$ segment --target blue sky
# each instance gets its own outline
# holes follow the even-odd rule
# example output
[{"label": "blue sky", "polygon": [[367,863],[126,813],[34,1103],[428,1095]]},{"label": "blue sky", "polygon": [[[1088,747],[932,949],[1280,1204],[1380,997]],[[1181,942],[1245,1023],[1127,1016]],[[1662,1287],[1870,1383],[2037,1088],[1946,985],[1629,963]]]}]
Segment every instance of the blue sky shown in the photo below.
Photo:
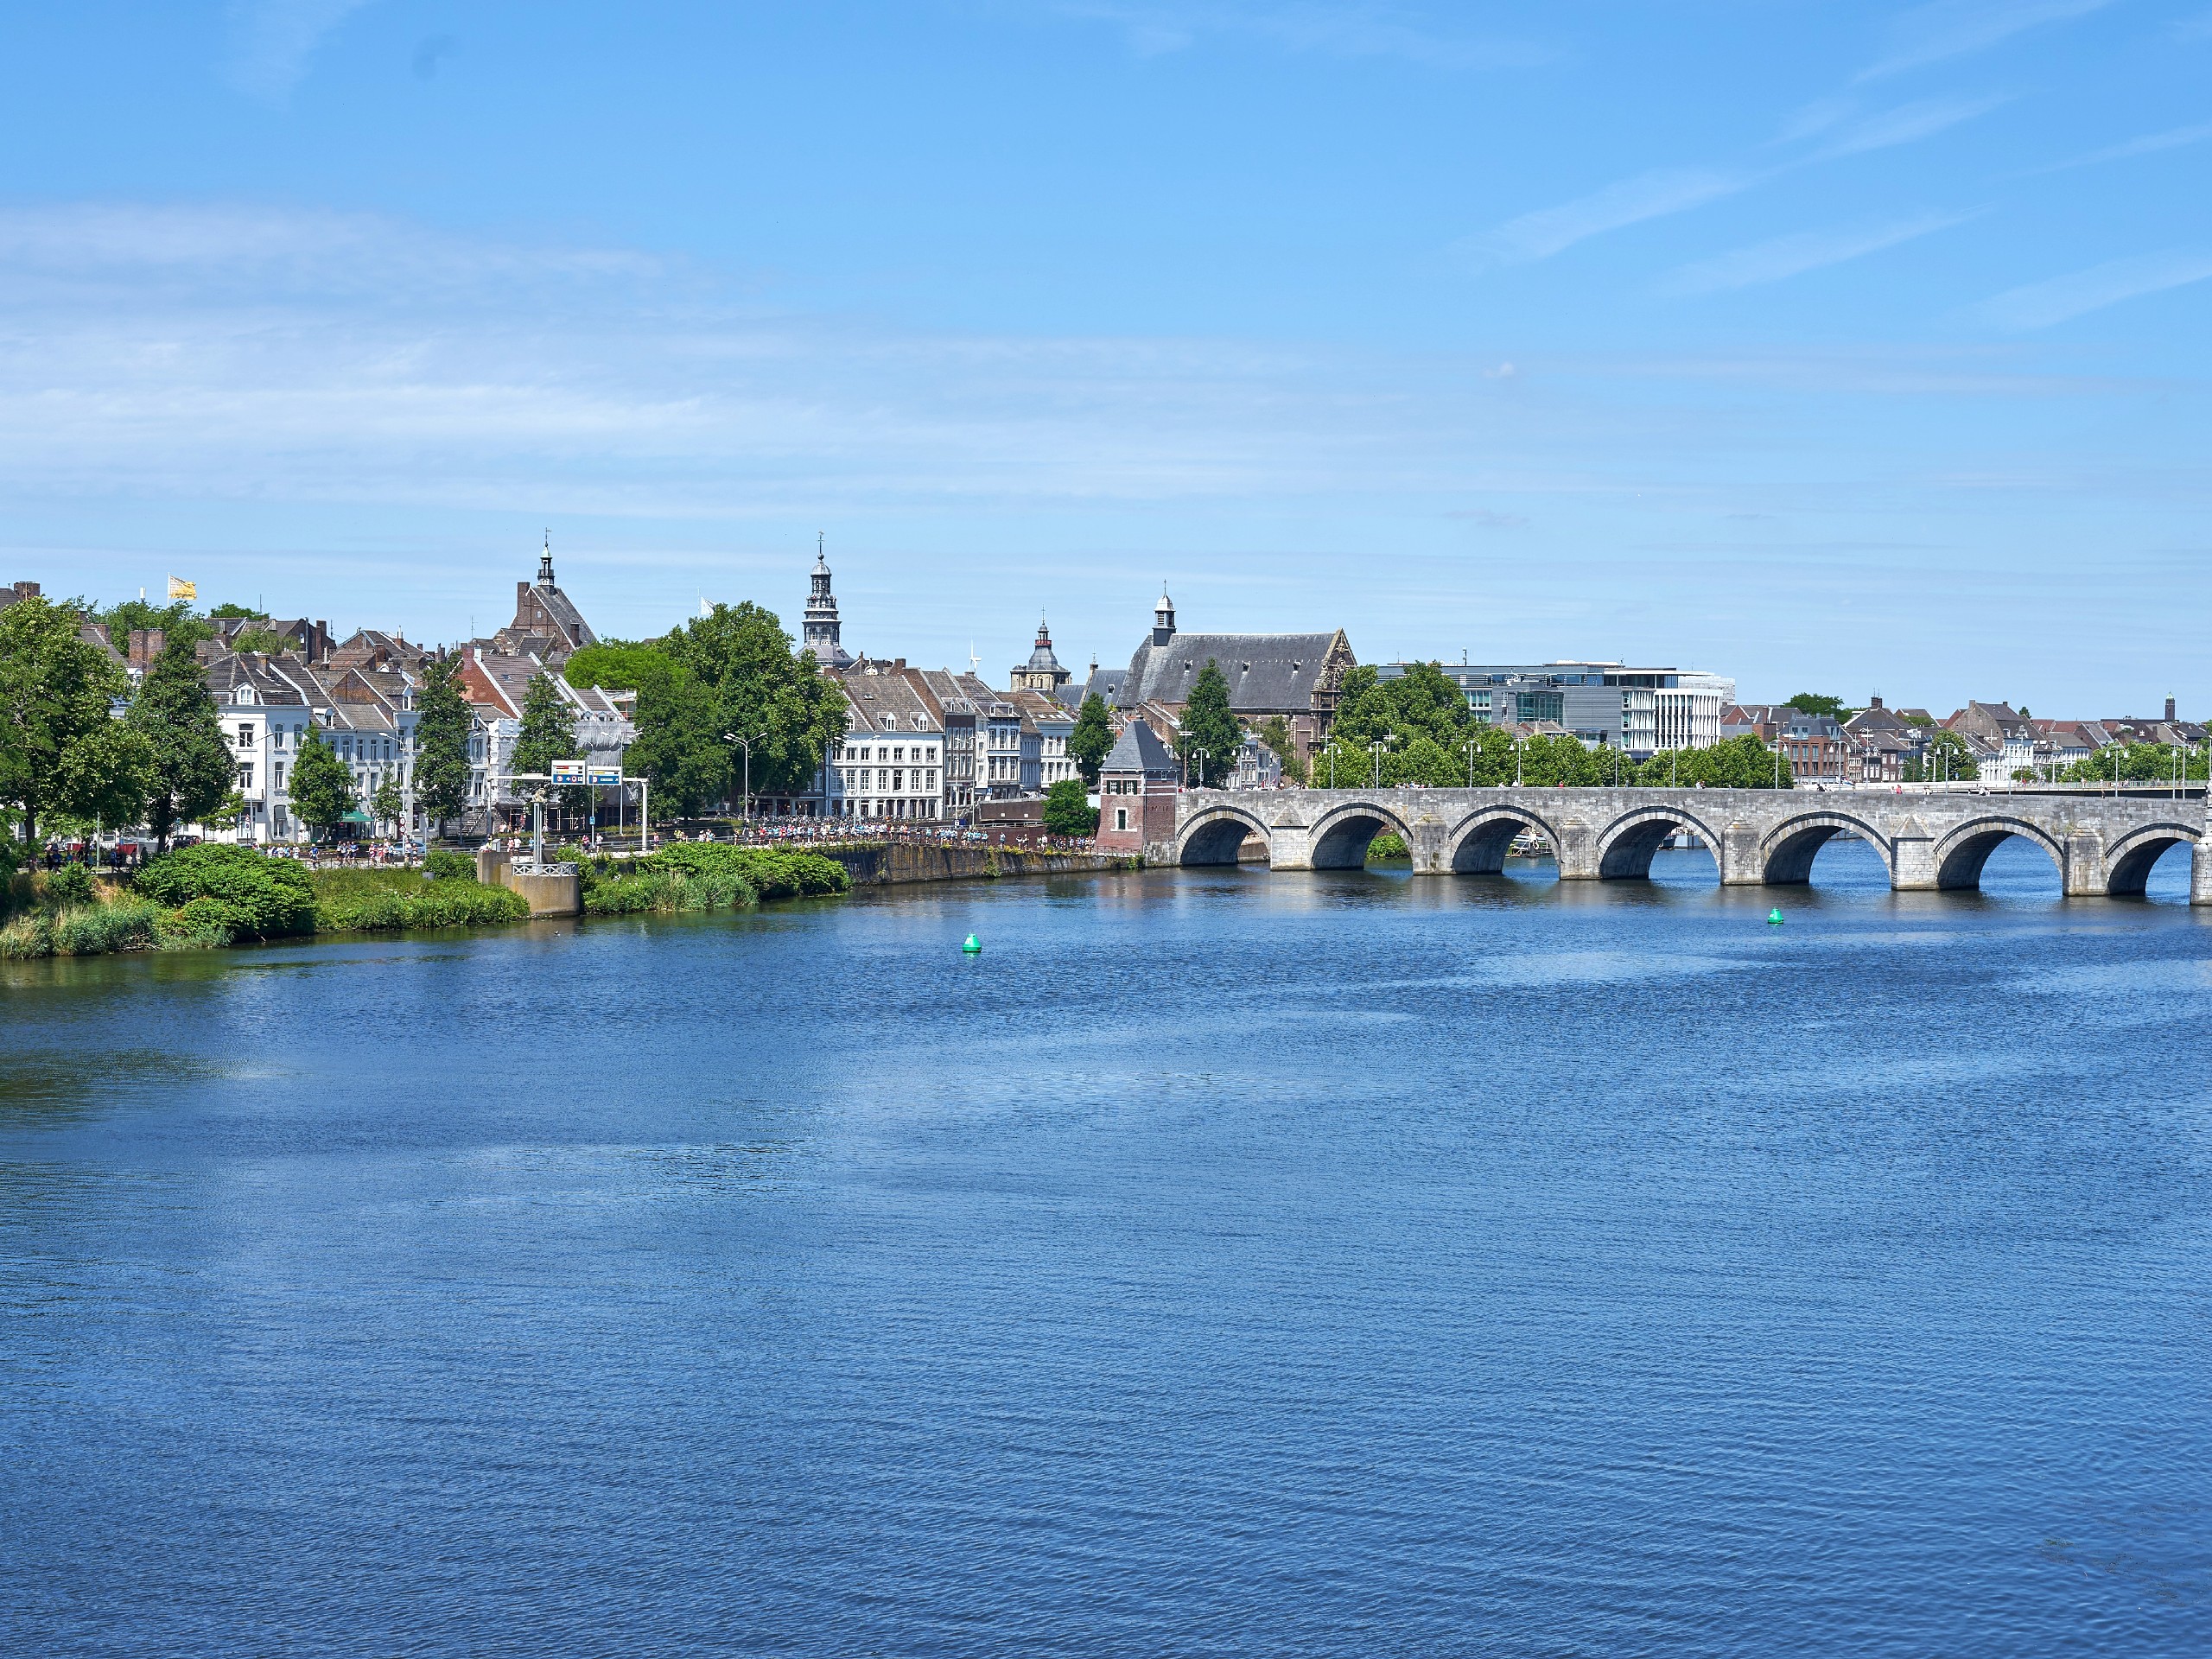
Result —
[{"label": "blue sky", "polygon": [[1891,8],[1788,0],[1433,6],[1262,0],[993,0],[490,6],[435,0],[13,7],[0,33],[0,573],[111,600],[179,573],[223,596],[435,639],[496,625],[550,526],[563,582],[607,633],[657,632],[708,599],[757,598],[795,624],[817,531],[826,531],[853,647],[1003,673],[1046,610],[1065,661],[1126,659],[1164,578],[1192,629],[1346,627],[1361,658],[1624,656],[1733,672],[1748,698],[1813,688],[1936,705],[2008,696],[2050,715],[2212,709],[2207,391],[2212,300],[2212,0],[1948,0]]}]

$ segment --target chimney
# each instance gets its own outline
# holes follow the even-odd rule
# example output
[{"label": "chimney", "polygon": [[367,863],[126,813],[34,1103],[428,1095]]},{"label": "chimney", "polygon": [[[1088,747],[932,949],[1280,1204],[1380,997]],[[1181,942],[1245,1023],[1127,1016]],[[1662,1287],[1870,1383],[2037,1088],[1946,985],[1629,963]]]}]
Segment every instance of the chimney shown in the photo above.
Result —
[{"label": "chimney", "polygon": [[165,633],[163,630],[133,629],[129,632],[127,658],[131,669],[142,674],[149,671],[154,659],[161,654],[165,644]]},{"label": "chimney", "polygon": [[2171,696],[2165,699],[2164,717],[2166,721],[2171,722],[2177,719],[2177,699]]},{"label": "chimney", "polygon": [[1878,710],[1884,708],[1883,697],[1879,694],[1870,695],[1869,706],[1871,709]]}]

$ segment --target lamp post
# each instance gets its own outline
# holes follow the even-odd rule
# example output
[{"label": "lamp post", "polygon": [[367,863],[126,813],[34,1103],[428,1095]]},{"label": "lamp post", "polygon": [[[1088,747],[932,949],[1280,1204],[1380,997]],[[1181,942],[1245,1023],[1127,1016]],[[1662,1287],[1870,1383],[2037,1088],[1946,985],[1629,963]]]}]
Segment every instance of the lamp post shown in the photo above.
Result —
[{"label": "lamp post", "polygon": [[1471,790],[1474,785],[1473,772],[1475,753],[1479,746],[1478,741],[1471,740],[1463,747],[1468,760],[1468,786]]},{"label": "lamp post", "polygon": [[731,732],[723,734],[724,741],[740,747],[744,754],[743,816],[749,830],[751,818],[749,774],[751,742],[766,741],[768,734],[764,732],[748,740]]},{"label": "lamp post", "polygon": [[1387,737],[1372,741],[1369,746],[1374,760],[1374,770],[1371,787],[1379,790],[1380,786],[1379,775],[1381,754],[1391,741],[1395,741],[1394,737]]}]

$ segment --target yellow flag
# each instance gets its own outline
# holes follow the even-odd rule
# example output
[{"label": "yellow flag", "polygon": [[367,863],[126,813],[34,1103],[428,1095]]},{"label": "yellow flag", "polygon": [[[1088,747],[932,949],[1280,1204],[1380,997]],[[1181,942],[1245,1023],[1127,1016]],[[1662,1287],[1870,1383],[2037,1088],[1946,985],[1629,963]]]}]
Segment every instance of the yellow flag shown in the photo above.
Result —
[{"label": "yellow flag", "polygon": [[167,597],[172,601],[180,600],[193,601],[197,597],[196,583],[185,581],[172,576],[168,579]]}]

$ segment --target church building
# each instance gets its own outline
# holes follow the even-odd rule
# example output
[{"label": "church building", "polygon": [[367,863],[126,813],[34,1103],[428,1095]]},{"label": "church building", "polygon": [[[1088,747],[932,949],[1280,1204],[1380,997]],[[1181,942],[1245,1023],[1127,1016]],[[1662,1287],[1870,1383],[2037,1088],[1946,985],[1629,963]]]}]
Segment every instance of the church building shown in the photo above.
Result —
[{"label": "church building", "polygon": [[1179,632],[1173,602],[1164,591],[1155,608],[1154,630],[1135,653],[1109,699],[1119,714],[1147,719],[1166,737],[1188,702],[1192,684],[1211,660],[1226,680],[1231,710],[1251,727],[1275,715],[1284,718],[1301,756],[1326,745],[1342,677],[1357,661],[1344,632],[1286,634],[1192,634]]}]

